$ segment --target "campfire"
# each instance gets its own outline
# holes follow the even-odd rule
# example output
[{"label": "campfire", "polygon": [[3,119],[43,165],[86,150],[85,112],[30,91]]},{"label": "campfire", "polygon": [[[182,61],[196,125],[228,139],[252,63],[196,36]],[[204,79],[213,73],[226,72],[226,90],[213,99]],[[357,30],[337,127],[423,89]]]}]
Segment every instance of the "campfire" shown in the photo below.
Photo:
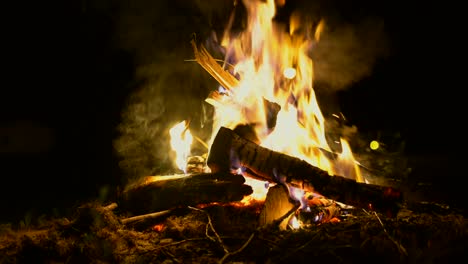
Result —
[{"label": "campfire", "polygon": [[[299,13],[288,14],[289,21],[275,20],[276,11],[286,3],[279,0],[243,0],[234,2],[246,12],[246,23],[238,33],[233,11],[222,38],[209,42],[198,35],[185,43],[193,56],[184,62],[217,82],[199,101],[213,109],[213,122],[208,135],[201,136],[194,125],[194,116],[166,115],[162,105],[152,103],[166,100],[160,91],[140,94],[123,120],[130,119],[118,141],[122,145],[130,144],[131,152],[121,151],[137,161],[119,163],[122,170],[130,168],[129,183],[115,188],[115,196],[104,198],[110,189],[104,188],[97,199],[78,206],[73,214],[62,217],[41,218],[27,217],[16,226],[0,225],[0,263],[302,263],[316,262],[329,263],[457,263],[466,258],[468,245],[468,224],[466,213],[442,203],[413,198],[404,184],[386,184],[376,178],[376,172],[367,168],[360,150],[348,133],[337,133],[330,124],[345,122],[343,113],[322,112],[314,86],[314,61],[310,55],[318,45],[327,39],[327,20],[311,18]],[[148,5],[176,10],[181,7],[191,12],[186,1],[172,1],[160,5],[159,1],[144,2],[144,8],[128,11],[136,2],[122,8],[131,15],[131,24],[145,12]],[[173,158],[173,169],[161,164],[161,172],[155,173],[156,154]],[[177,88],[175,108],[180,106],[180,92]],[[177,71],[170,79],[187,77]],[[380,143],[374,140],[369,147],[377,150]],[[158,67],[178,70],[158,61]],[[165,128],[166,137],[160,135],[161,127]],[[171,22],[181,22],[169,14]],[[142,27],[153,29],[153,24],[146,24]],[[158,72],[144,68],[146,74]],[[147,146],[155,142],[164,144]]]},{"label": "campfire", "polygon": [[[331,148],[326,129],[326,120],[320,109],[313,87],[313,62],[308,54],[320,40],[320,36],[326,25],[324,20],[313,21],[298,14],[293,14],[287,26],[273,22],[276,10],[275,1],[245,1],[248,17],[245,30],[238,34],[231,34],[229,24],[222,40],[218,43],[225,55],[224,60],[216,60],[195,36],[191,43],[196,61],[204,69],[219,83],[219,87],[211,92],[205,101],[214,107],[215,113],[211,139],[206,143],[191,133],[189,121],[184,120],[170,128],[171,147],[177,155],[174,162],[180,171],[173,175],[145,177],[142,181],[128,187],[123,197],[128,209],[136,213],[164,210],[179,206],[194,206],[219,202],[247,206],[251,203],[261,203],[263,207],[259,215],[259,225],[264,226],[279,222],[281,229],[296,229],[308,222],[323,221],[339,221],[343,210],[355,208],[374,210],[391,214],[397,210],[402,198],[401,192],[395,188],[371,184],[363,175],[347,140],[342,136]],[[206,153],[192,155],[191,148],[194,138],[206,147]],[[332,118],[342,118],[337,114]]]}]

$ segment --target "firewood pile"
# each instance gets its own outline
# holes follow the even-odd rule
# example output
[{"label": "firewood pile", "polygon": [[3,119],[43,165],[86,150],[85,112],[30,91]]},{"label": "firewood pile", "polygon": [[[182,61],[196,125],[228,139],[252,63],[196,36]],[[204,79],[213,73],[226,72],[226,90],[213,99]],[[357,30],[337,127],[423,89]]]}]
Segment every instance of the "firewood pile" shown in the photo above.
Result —
[{"label": "firewood pile", "polygon": [[[290,197],[293,188],[304,192],[303,207],[316,203],[318,199],[315,193],[343,204],[369,210],[375,210],[388,215],[394,215],[400,207],[403,201],[402,191],[392,187],[361,183],[354,180],[337,175],[332,177],[326,172],[300,159],[262,147],[254,142],[239,136],[235,131],[222,127],[215,138],[206,162],[210,172],[204,172],[204,168],[197,173],[149,177],[128,187],[123,193],[119,203],[124,210],[136,214],[141,214],[169,209],[179,206],[193,206],[216,202],[226,203],[231,202],[238,202],[253,192],[252,187],[245,183],[244,175],[254,179],[260,180],[273,187],[269,188],[265,203],[265,208],[260,216],[264,223],[272,223],[289,211],[285,218],[289,218],[301,205],[299,199]],[[338,213],[339,206],[334,203],[330,207],[330,211]],[[237,174],[239,169],[243,170],[243,175]]]}]

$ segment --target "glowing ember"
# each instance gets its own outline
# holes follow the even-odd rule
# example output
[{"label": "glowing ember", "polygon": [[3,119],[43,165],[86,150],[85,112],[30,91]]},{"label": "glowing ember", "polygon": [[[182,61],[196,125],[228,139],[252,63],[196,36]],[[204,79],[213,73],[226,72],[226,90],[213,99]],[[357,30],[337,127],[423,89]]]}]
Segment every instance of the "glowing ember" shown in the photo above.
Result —
[{"label": "glowing ember", "polygon": [[153,230],[157,232],[161,232],[165,229],[165,225],[163,224],[158,224],[153,226]]},{"label": "glowing ember", "polygon": [[190,153],[193,138],[189,130],[188,130],[186,122],[183,121],[173,126],[169,131],[170,137],[170,143],[172,148],[176,153],[176,157],[175,162],[178,168],[186,173],[187,160]]}]

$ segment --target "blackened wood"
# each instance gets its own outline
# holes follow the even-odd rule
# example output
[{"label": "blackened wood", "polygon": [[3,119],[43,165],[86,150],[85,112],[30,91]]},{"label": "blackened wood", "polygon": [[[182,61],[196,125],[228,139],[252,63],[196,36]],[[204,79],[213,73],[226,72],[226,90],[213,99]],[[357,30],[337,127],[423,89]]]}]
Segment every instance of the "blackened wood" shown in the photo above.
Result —
[{"label": "blackened wood", "polygon": [[236,175],[229,173],[201,173],[195,174],[148,177],[138,183],[134,184],[126,189],[120,197],[119,205],[125,211],[135,214],[142,214],[170,209],[181,206],[195,206],[201,204],[216,202],[233,202],[242,200],[245,196],[250,195],[253,191],[250,185],[244,185],[245,179],[240,175]]},{"label": "blackened wood", "polygon": [[274,102],[272,102],[264,98],[263,97],[264,106],[266,117],[267,128],[270,129],[272,129],[276,127],[277,117],[278,114],[281,109],[281,106],[278,104]]},{"label": "blackened wood", "polygon": [[325,171],[310,164],[303,160],[278,152],[263,147],[238,135],[233,131],[225,127],[221,127],[216,136],[211,147],[207,162],[212,172],[219,172],[236,170],[241,167],[246,168],[249,175],[262,180],[266,180],[270,182],[284,182],[298,188],[308,191],[317,192],[331,199],[350,205],[362,208],[380,210],[391,213],[398,209],[403,198],[402,192],[392,187],[361,183],[355,181],[339,175],[331,176]]}]

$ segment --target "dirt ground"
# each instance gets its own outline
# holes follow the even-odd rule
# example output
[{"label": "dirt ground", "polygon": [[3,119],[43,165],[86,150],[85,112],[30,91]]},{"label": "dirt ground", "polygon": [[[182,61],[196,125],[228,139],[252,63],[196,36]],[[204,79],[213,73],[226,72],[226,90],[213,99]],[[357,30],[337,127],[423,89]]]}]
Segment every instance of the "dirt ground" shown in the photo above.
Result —
[{"label": "dirt ground", "polygon": [[423,202],[406,206],[394,217],[387,217],[378,213],[355,209],[334,219],[340,221],[311,222],[301,228],[281,230],[274,224],[262,227],[258,227],[258,217],[262,204],[258,203],[248,206],[239,206],[235,204],[209,204],[204,206],[175,208],[158,216],[138,221],[130,221],[130,215],[120,211],[117,204],[109,206],[91,202],[76,208],[76,213],[67,218],[42,219],[40,223],[16,226],[12,225],[2,225],[0,236],[0,263],[307,263],[321,261],[336,263],[361,263],[368,261],[383,263],[454,263],[468,255],[468,222],[465,213],[441,204]]}]

